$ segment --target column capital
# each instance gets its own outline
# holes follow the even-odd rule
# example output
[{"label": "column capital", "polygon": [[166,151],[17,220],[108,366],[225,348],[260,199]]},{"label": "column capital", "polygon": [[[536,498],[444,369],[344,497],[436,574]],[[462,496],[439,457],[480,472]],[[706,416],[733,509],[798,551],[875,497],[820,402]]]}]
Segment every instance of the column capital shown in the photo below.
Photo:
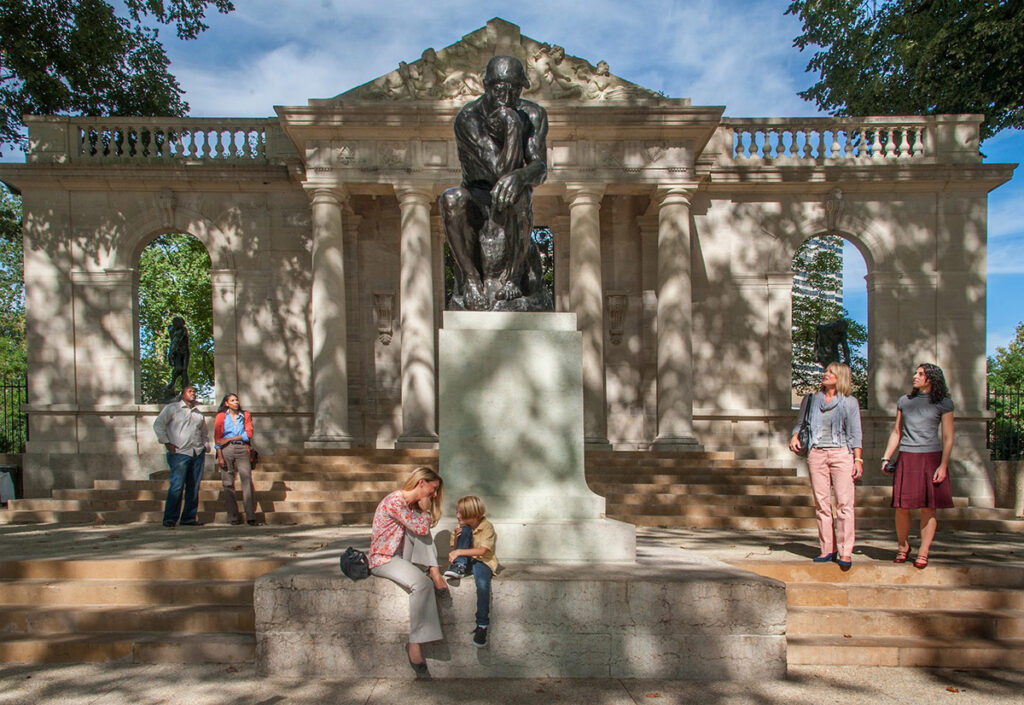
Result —
[{"label": "column capital", "polygon": [[656,187],[654,197],[660,207],[671,205],[683,205],[687,206],[691,205],[693,197],[699,189],[700,184],[696,182],[670,182],[668,183],[661,183]]},{"label": "column capital", "polygon": [[570,182],[565,184],[565,199],[570,207],[570,209],[580,205],[595,205],[600,206],[606,187],[605,183],[592,183]]},{"label": "column capital", "polygon": [[412,182],[397,182],[392,184],[397,198],[401,205],[431,204],[435,198],[435,188],[432,184]]},{"label": "column capital", "polygon": [[306,182],[303,186],[312,205],[327,204],[333,203],[340,207],[348,202],[349,198],[349,194],[348,189],[341,185],[336,185],[316,184]]}]

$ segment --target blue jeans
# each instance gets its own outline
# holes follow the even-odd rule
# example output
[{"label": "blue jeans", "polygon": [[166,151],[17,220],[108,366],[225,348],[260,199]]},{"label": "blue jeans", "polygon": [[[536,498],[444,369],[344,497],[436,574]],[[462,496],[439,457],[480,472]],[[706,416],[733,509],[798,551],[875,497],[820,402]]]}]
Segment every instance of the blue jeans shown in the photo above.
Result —
[{"label": "blue jeans", "polygon": [[[467,556],[460,556],[453,561],[452,565],[460,564],[467,567],[471,567],[476,587],[477,601],[476,619],[477,625],[485,627],[489,626],[489,617],[492,571],[486,564]],[[456,542],[456,549],[465,549],[472,548],[472,531],[467,526],[463,525]]]},{"label": "blue jeans", "polygon": [[[205,461],[205,451],[193,456],[177,453],[166,453],[167,462],[170,469],[170,478],[163,519],[164,525],[173,525],[179,522],[179,514],[181,523],[189,524],[196,522],[199,489],[203,476]],[[184,508],[181,507],[184,493]]]}]

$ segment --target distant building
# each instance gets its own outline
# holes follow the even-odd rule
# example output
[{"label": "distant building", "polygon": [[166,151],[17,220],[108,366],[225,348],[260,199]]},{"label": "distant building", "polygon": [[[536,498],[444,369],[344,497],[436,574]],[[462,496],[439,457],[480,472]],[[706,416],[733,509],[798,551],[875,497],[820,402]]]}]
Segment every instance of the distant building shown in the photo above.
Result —
[{"label": "distant building", "polygon": [[[840,267],[839,273],[827,275],[823,286],[815,287],[810,284],[808,275],[803,272],[795,272],[793,280],[793,297],[794,301],[805,297],[835,303],[838,307],[843,307],[843,281]],[[843,252],[843,241],[840,236],[830,235],[808,240],[800,249],[808,252],[809,257],[813,258],[819,252],[830,252],[836,255],[842,264]],[[817,380],[821,374],[821,368],[817,363],[793,362],[795,380],[802,378],[809,381]]]}]

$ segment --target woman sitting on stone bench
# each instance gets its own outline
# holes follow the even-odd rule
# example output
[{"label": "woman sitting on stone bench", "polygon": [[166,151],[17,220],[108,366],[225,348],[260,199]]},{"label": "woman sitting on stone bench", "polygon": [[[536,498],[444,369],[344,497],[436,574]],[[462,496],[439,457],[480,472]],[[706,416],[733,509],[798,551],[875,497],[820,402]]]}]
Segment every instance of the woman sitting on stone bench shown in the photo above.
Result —
[{"label": "woman sitting on stone bench", "polygon": [[417,678],[429,678],[429,673],[421,647],[422,643],[443,639],[434,591],[443,596],[448,589],[439,569],[430,528],[440,519],[443,501],[443,481],[435,471],[428,467],[417,467],[400,489],[387,495],[379,504],[374,514],[368,559],[372,575],[391,580],[410,592],[410,633],[407,656]]}]

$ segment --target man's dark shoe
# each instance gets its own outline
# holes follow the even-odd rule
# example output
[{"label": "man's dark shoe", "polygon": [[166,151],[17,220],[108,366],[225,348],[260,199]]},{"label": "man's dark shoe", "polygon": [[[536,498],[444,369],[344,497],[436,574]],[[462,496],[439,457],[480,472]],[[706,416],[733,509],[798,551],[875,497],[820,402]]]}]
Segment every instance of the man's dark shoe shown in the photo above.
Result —
[{"label": "man's dark shoe", "polygon": [[243,520],[241,518],[237,518],[235,519],[230,521],[231,526],[232,525],[239,525],[243,524]]},{"label": "man's dark shoe", "polygon": [[264,525],[264,522],[256,520],[248,520],[247,523],[250,526],[259,526]]},{"label": "man's dark shoe", "polygon": [[176,524],[175,522],[163,522],[163,526],[166,528],[173,528],[177,525]]},{"label": "man's dark shoe", "polygon": [[479,626],[473,631],[473,645],[479,648],[486,646],[487,640],[488,628]]}]

